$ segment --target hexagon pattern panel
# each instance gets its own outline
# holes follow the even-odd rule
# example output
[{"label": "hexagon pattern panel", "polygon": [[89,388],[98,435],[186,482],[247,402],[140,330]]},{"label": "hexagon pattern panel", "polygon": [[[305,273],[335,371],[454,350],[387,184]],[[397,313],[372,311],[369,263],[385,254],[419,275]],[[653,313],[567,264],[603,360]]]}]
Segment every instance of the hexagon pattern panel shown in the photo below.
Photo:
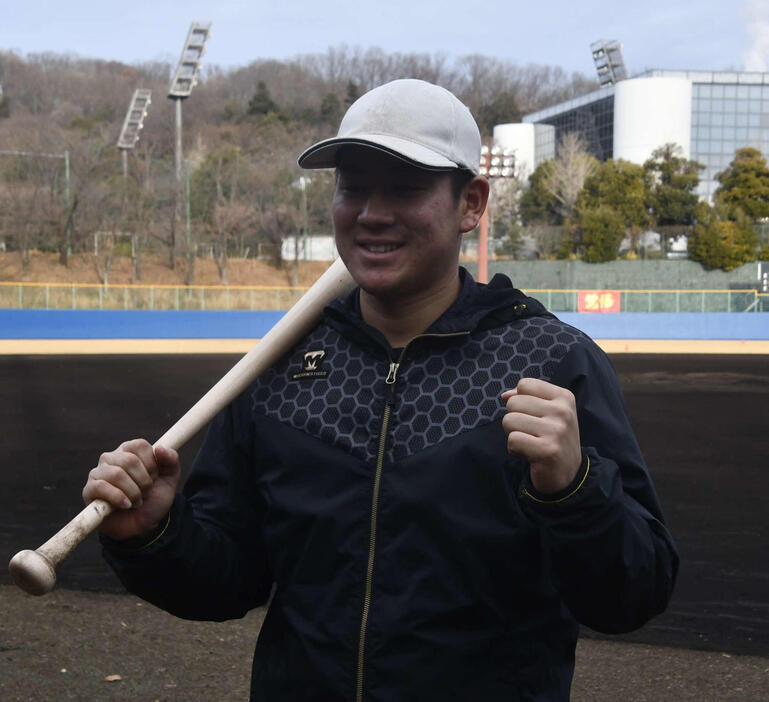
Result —
[{"label": "hexagon pattern panel", "polygon": [[[505,409],[498,396],[505,390],[515,386],[521,377],[551,378],[559,362],[583,336],[579,331],[555,319],[529,318],[507,327],[480,332],[471,336],[418,342],[408,349],[398,372],[387,450],[389,459],[398,460],[473,428],[501,419]],[[351,345],[331,327],[321,325],[306,340],[259,380],[252,397],[254,413],[268,416],[368,461],[375,460],[382,420],[389,362]],[[436,353],[436,343],[443,351]]]}]

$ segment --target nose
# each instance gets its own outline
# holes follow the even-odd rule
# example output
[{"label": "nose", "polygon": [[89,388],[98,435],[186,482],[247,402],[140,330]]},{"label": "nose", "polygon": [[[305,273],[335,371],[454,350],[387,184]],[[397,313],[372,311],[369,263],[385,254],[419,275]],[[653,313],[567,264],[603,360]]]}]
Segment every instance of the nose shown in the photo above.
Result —
[{"label": "nose", "polygon": [[394,221],[394,213],[391,201],[384,192],[373,190],[368,193],[365,200],[362,204],[358,217],[358,221],[361,225],[369,227],[378,227],[391,225]]}]

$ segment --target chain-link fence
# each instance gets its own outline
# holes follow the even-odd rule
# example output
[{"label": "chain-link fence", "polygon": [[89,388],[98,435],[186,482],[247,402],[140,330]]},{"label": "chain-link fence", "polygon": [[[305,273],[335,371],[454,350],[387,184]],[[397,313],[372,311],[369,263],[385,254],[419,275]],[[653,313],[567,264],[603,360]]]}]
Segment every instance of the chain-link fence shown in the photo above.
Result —
[{"label": "chain-link fence", "polygon": [[[691,290],[687,289],[663,290],[614,290],[610,292],[621,297],[616,311],[638,313],[649,313],[662,312],[671,313],[756,312],[769,311],[769,295],[761,295],[754,289],[716,290]],[[542,302],[552,312],[579,312],[579,290],[569,289],[528,289],[526,293]]]},{"label": "chain-link fence", "polygon": [[0,308],[33,309],[97,309],[120,310],[287,310],[304,294],[306,288],[251,286],[172,286],[150,285],[39,284],[23,283],[0,283]]},{"label": "chain-link fence", "polygon": [[[0,308],[37,309],[205,310],[285,310],[291,308],[307,288],[252,286],[189,286],[64,284],[0,283]],[[760,295],[755,289],[733,290],[682,290],[613,290],[613,294],[619,294],[620,302],[616,311],[645,313],[664,312],[758,312],[769,311],[769,295]],[[538,299],[553,312],[579,312],[579,289],[528,289],[526,293]]]}]

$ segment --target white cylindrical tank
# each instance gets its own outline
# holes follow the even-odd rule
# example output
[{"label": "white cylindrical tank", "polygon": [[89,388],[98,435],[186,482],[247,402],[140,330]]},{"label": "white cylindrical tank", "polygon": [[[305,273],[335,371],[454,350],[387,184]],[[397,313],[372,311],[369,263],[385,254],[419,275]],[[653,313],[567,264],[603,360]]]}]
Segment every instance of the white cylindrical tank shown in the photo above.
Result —
[{"label": "white cylindrical tank", "polygon": [[647,77],[620,81],[615,85],[614,108],[613,155],[614,159],[624,159],[641,165],[651,156],[653,151],[667,143],[675,143],[682,147],[685,157],[689,158],[690,152],[692,83],[689,79],[675,77]]},{"label": "white cylindrical tank", "polygon": [[504,151],[513,152],[515,159],[515,174],[524,183],[535,168],[535,125],[531,123],[509,123],[495,125],[493,129],[493,144]]}]

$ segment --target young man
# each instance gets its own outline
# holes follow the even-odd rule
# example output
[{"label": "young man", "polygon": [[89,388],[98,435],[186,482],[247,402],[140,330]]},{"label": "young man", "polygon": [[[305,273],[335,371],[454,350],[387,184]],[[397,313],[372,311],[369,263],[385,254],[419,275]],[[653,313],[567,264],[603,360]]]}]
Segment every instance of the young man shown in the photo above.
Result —
[{"label": "young man", "polygon": [[[349,108],[336,137],[310,147],[298,160],[304,168],[337,167],[337,181],[332,207],[337,249],[360,288],[332,304],[317,327],[213,422],[181,495],[176,493],[180,470],[176,454],[136,439],[103,456],[83,489],[86,502],[99,496],[122,508],[102,523],[105,556],[129,590],[181,617],[213,619],[235,618],[272,598],[254,655],[252,700],[568,700],[579,622],[605,633],[633,630],[666,607],[676,575],[677,557],[608,359],[584,334],[562,323],[500,276],[484,287],[457,265],[462,235],[475,227],[487,202],[489,184],[478,175],[480,136],[469,111],[449,92],[421,81],[401,79],[368,92]],[[314,371],[302,372],[307,357],[313,358]]]}]

